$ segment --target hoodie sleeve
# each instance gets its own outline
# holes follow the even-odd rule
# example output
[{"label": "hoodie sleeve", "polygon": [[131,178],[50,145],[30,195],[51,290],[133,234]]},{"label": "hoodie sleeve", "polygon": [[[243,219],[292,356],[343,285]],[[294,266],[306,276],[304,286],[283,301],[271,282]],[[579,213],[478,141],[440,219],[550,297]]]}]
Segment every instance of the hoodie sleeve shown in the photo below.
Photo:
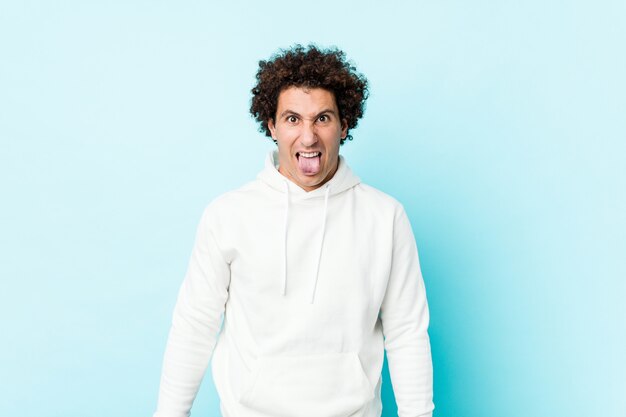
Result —
[{"label": "hoodie sleeve", "polygon": [[190,410],[198,390],[213,351],[221,324],[221,320],[228,294],[230,275],[229,265],[222,256],[210,227],[210,214],[207,206],[197,229],[195,241],[185,278],[179,290],[163,361],[157,410],[153,417],[186,417],[190,415]]},{"label": "hoodie sleeve", "polygon": [[429,323],[429,314],[424,283],[422,278],[414,236],[407,215],[401,206],[395,213],[391,272],[380,312],[390,375],[398,408],[398,417],[431,417],[433,408],[433,375],[429,336],[427,332]]}]

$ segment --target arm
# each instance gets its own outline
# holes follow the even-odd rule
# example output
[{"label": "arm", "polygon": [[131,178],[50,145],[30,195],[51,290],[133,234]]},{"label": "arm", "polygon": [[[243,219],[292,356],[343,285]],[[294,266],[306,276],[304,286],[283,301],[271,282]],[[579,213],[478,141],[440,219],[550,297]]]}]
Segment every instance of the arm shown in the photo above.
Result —
[{"label": "arm", "polygon": [[157,410],[153,417],[188,417],[191,408],[215,345],[227,297],[230,278],[229,264],[224,261],[210,228],[208,209],[205,209],[196,233],[196,239],[185,278],[179,291],[165,352],[163,363]]},{"label": "arm", "polygon": [[428,334],[429,314],[424,284],[420,270],[417,249],[409,221],[404,209],[400,207],[396,212],[394,223],[394,233],[391,271],[386,293],[381,308],[381,318],[390,374],[400,417],[431,417],[434,407],[433,400],[433,373],[429,338]]}]

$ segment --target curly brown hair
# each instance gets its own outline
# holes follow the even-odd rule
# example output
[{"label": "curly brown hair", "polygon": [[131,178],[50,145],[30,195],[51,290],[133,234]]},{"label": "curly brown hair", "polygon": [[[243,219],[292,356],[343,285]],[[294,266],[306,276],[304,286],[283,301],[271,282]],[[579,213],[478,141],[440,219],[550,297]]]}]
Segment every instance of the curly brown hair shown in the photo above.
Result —
[{"label": "curly brown hair", "polygon": [[[339,110],[340,119],[346,119],[348,130],[356,127],[359,119],[363,116],[366,101],[369,93],[367,79],[361,74],[357,72],[355,67],[347,60],[344,52],[335,48],[321,49],[312,44],[305,47],[297,44],[288,49],[282,49],[268,60],[259,60],[259,68],[256,77],[257,83],[251,91],[252,95],[250,111],[252,115],[260,124],[259,131],[271,139],[271,133],[268,127],[268,120],[275,119],[279,94],[288,87],[322,88],[333,93]],[[341,139],[341,145],[346,140],[352,140],[352,135],[348,134],[345,139]]]}]

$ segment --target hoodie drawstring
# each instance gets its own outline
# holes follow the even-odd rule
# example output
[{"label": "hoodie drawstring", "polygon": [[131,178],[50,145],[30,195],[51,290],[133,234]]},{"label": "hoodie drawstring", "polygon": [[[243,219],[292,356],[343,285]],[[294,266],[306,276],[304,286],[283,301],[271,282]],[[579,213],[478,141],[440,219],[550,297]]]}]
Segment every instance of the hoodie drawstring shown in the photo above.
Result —
[{"label": "hoodie drawstring", "polygon": [[[321,238],[320,238],[318,255],[313,278],[310,303],[312,304],[314,301],[320,266],[325,234],[326,223],[328,208],[328,200],[330,192],[330,184],[325,184],[324,206],[322,220]],[[288,233],[289,211],[289,185],[287,180],[284,181],[286,189],[285,196],[285,211],[283,251],[283,263],[282,286],[282,295],[286,295],[287,269],[287,241]]]},{"label": "hoodie drawstring", "polygon": [[318,259],[317,259],[315,275],[313,279],[313,285],[311,295],[311,299],[310,303],[312,304],[314,301],[315,294],[317,282],[318,281],[319,271],[324,240],[327,214],[328,199],[329,195],[330,188],[329,184],[326,184],[325,189],[324,206],[322,222],[322,229],[319,248]]}]

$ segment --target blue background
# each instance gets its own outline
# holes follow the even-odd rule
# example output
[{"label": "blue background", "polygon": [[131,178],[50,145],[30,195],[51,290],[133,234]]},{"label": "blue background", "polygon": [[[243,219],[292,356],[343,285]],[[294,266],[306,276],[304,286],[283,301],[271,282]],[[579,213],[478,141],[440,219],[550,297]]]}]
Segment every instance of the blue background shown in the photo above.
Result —
[{"label": "blue background", "polygon": [[[176,293],[184,275],[202,209],[213,198],[254,178],[272,144],[259,133],[247,110],[258,61],[296,42],[340,46],[371,81],[371,93],[365,117],[341,151],[360,178],[403,201],[415,231],[431,310],[431,335],[435,375],[435,417],[626,416],[626,163],[626,5],[623,1],[317,2],[313,3],[164,1],[3,1],[0,10],[0,329],[0,416],[150,416],[156,405],[161,363]],[[218,399],[208,373],[194,406],[194,415],[219,415]],[[386,374],[384,395],[385,417],[396,415],[393,394]]]}]

